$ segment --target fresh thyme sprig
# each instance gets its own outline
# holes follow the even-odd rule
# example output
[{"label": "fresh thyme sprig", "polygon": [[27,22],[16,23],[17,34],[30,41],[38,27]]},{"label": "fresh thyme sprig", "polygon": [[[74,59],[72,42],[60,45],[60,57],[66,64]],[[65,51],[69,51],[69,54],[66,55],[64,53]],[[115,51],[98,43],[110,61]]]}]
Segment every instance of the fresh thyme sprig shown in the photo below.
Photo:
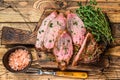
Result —
[{"label": "fresh thyme sprig", "polygon": [[106,44],[110,44],[111,40],[113,40],[110,27],[109,28],[109,24],[108,21],[107,21],[105,16],[101,10],[100,8],[95,7],[97,4],[96,0],[90,0],[90,2],[86,5],[84,6],[80,3],[77,4],[80,6],[76,11],[76,12],[78,15],[83,21],[85,25],[85,26],[87,29],[88,30],[94,35],[97,42],[104,42]]}]

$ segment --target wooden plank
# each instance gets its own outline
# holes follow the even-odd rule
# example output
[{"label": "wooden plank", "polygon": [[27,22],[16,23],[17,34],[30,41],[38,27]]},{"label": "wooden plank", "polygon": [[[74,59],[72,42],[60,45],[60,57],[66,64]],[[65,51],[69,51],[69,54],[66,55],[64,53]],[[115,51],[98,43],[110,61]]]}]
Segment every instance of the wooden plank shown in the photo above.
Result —
[{"label": "wooden plank", "polygon": [[[1,39],[2,31],[1,31],[4,26],[9,26],[7,27],[15,28],[23,30],[27,30],[31,32],[33,32],[37,24],[38,23],[0,23],[0,39]],[[1,40],[0,41],[1,44]]]},{"label": "wooden plank", "polygon": [[[111,24],[112,33],[113,39],[112,43],[111,44],[112,48],[114,46],[120,46],[120,23],[114,23],[116,24]],[[119,17],[118,16],[118,18],[119,18]]]},{"label": "wooden plank", "polygon": [[110,22],[115,23],[120,23],[120,12],[115,12],[117,13],[109,13],[107,14],[110,21]]},{"label": "wooden plank", "polygon": [[8,44],[6,45],[13,44],[21,44],[30,45],[34,45],[36,40],[36,34],[32,35],[32,32],[31,32],[27,30],[23,30],[9,27],[3,27],[2,31],[1,40],[1,44]]},{"label": "wooden plank", "polygon": [[120,46],[120,38],[114,38],[114,40],[111,44],[111,47]]},{"label": "wooden plank", "polygon": [[112,34],[114,38],[120,38],[120,24],[119,23],[117,24],[111,24]]},{"label": "wooden plank", "polygon": [[[39,19],[43,11],[44,10],[39,10],[39,7],[38,9],[34,9],[33,7],[34,1],[28,1],[24,2],[26,1],[20,2],[22,1],[18,2],[20,1],[13,1],[15,2],[10,2],[10,4],[14,7],[14,11],[12,8],[8,8],[4,10],[0,11],[0,22],[38,22]],[[106,3],[108,4],[104,3],[99,3],[98,6],[104,9],[102,10],[105,11],[103,10],[107,11],[109,17],[111,22],[115,22],[116,23],[120,22],[119,16],[120,18],[120,11],[119,13],[120,8],[119,6],[120,3]],[[47,5],[44,4],[40,6],[44,7]],[[0,9],[4,9],[4,7],[0,7]],[[118,12],[114,12],[114,10],[118,10]],[[39,6],[39,3],[35,4],[38,6]],[[17,8],[15,8],[15,7],[16,4],[16,7],[19,7]],[[108,10],[111,10],[110,13]],[[112,10],[113,13],[111,13]],[[16,11],[17,9],[17,13]]]},{"label": "wooden plank", "polygon": [[[115,3],[120,2],[120,0],[95,0],[98,2],[114,2],[112,3],[117,2]],[[80,1],[85,2],[87,1],[85,0],[71,0],[71,1]],[[19,1],[34,1],[32,0],[16,0]],[[17,1],[15,0],[3,0],[6,1]],[[69,2],[70,0],[65,0]],[[36,1],[38,0],[34,0]],[[91,0],[87,0],[89,1]]]},{"label": "wooden plank", "polygon": [[7,71],[3,65],[2,61],[0,59],[0,75]]},{"label": "wooden plank", "polygon": [[108,51],[107,50],[106,54],[114,56],[119,56],[120,58],[120,46],[115,46],[117,47],[109,48]]},{"label": "wooden plank", "polygon": [[[120,2],[120,0],[95,0],[98,2]],[[70,0],[73,1],[81,1],[86,2],[86,0]],[[89,1],[91,0],[87,0]]]},{"label": "wooden plank", "polygon": [[116,74],[120,74],[116,72],[112,72],[110,73],[102,73],[90,76],[89,77],[88,79],[102,79],[106,80],[115,79],[119,79],[120,77],[119,75],[117,76]]},{"label": "wooden plank", "polygon": [[[29,8],[25,8],[19,9],[20,13],[14,11],[10,8],[8,9],[7,9],[3,11],[0,12],[0,22],[38,22],[38,21],[40,17],[41,16],[40,11],[36,10],[38,9]],[[9,13],[8,14],[8,12],[9,12]],[[21,14],[23,15],[20,15]],[[24,17],[23,18],[23,16],[24,16]]]},{"label": "wooden plank", "polygon": [[[17,2],[11,2],[7,4],[5,5],[7,6],[1,7],[0,8],[1,12],[0,10],[0,22],[38,22],[39,19],[41,15],[41,13],[39,12],[42,12],[37,9],[35,9],[31,6],[33,6],[33,2],[25,2],[23,3],[19,2],[15,1]],[[13,7],[11,8],[6,5],[10,5]],[[9,8],[4,8],[7,7]]]},{"label": "wooden plank", "polygon": [[0,48],[0,58],[2,61],[3,56],[5,53],[5,51],[6,53],[8,49],[6,48]]},{"label": "wooden plank", "polygon": [[23,22],[20,23],[15,22],[17,23],[11,23],[13,22],[9,23],[5,22],[6,23],[0,23],[0,29],[1,31],[3,27],[6,26],[13,28],[17,28],[18,29],[32,31],[30,32],[34,31],[35,27],[36,27],[37,23],[29,23],[31,22],[25,23],[24,22],[22,23]]}]

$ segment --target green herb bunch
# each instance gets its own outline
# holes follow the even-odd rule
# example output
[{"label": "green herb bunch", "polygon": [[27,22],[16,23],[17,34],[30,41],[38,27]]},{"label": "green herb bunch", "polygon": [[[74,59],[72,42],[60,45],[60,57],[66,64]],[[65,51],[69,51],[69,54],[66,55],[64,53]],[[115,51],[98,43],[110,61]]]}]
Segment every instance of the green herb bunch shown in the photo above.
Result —
[{"label": "green herb bunch", "polygon": [[105,44],[109,44],[111,42],[112,38],[111,30],[109,26],[108,21],[107,21],[105,16],[102,12],[100,8],[97,8],[95,7],[97,4],[96,0],[90,0],[90,2],[86,5],[84,6],[80,3],[78,3],[80,7],[76,10],[77,15],[81,18],[85,25],[85,26],[87,29],[89,31],[93,34],[97,42],[104,42]]}]

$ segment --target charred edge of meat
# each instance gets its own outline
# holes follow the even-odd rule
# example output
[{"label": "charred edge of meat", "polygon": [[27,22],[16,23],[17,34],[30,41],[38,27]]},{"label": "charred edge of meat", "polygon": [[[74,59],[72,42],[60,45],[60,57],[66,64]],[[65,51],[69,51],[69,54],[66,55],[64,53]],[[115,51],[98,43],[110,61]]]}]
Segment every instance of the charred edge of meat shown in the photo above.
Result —
[{"label": "charred edge of meat", "polygon": [[59,62],[58,61],[58,66],[61,70],[65,70],[67,67],[67,62],[63,61]]},{"label": "charred edge of meat", "polygon": [[[99,57],[101,53],[99,53],[100,49],[93,36],[91,33],[89,33],[86,35],[85,39],[79,51],[78,51],[77,55],[75,56],[72,64],[72,66],[74,66],[78,64],[78,61],[82,63],[94,63],[95,61],[98,61]],[[86,51],[84,50],[89,49],[88,47],[90,47],[91,44],[90,43],[92,43],[93,49],[92,49],[92,54],[86,54]],[[91,55],[93,57],[89,59],[89,55]],[[87,44],[89,45],[87,46]],[[86,45],[87,47],[85,47]],[[84,57],[82,57],[83,55]],[[85,48],[87,48],[85,49]]]},{"label": "charred edge of meat", "polygon": [[[80,60],[80,55],[82,54],[78,52],[81,50],[82,53],[84,50],[85,49],[81,49],[82,47],[83,46],[84,47],[85,44],[86,46],[86,40],[88,39],[89,35],[88,33],[86,36],[81,47],[78,51],[74,58],[73,59],[72,66],[76,66],[77,65],[79,60]],[[83,45],[83,44],[84,44],[84,45]]]},{"label": "charred edge of meat", "polygon": [[36,51],[40,52],[43,51],[43,52],[46,51],[46,48],[37,48],[36,46]]}]

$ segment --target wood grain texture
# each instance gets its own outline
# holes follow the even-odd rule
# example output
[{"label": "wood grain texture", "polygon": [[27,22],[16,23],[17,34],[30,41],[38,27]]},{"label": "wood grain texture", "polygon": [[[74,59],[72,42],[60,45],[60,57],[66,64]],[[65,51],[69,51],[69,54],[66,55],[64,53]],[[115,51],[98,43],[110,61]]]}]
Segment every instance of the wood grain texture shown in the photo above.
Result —
[{"label": "wood grain texture", "polygon": [[[10,72],[5,69],[2,63],[2,57],[4,54],[9,48],[1,47],[0,50],[0,54],[1,52],[0,57],[0,80],[22,80],[20,79],[25,80],[25,79],[32,80],[37,79],[41,80],[45,80],[49,78],[51,80],[61,80],[59,79],[66,80],[77,80],[79,79],[69,78],[59,77],[47,75],[48,76],[44,75],[40,76],[40,75],[31,74],[27,74],[19,73],[15,74]],[[96,72],[90,71],[88,74],[89,76],[87,80],[92,79],[97,79],[95,80],[102,79],[116,79],[120,78],[120,74],[119,76],[120,72],[120,68],[118,64],[120,64],[120,58],[118,57],[110,57],[110,63],[111,63],[109,67],[105,69],[105,71],[101,73],[100,72]],[[35,49],[31,49],[32,51],[32,55],[36,54],[34,50]],[[36,59],[35,56],[34,59]],[[116,62],[118,63],[115,63]],[[116,75],[117,74],[119,75]]]},{"label": "wood grain texture", "polygon": [[33,44],[34,46],[36,39],[36,34],[34,35],[30,35],[33,33],[27,30],[23,30],[9,27],[4,26],[2,30],[2,35],[0,36],[2,36],[1,40],[1,44],[5,44],[3,45],[8,44],[6,45],[13,44]]},{"label": "wood grain texture", "polygon": [[[66,80],[78,80],[76,79],[65,78],[61,77],[49,76],[43,75],[45,76],[32,75],[28,74],[30,75],[26,74],[19,74],[21,73],[15,74],[11,73],[7,71],[6,70],[3,65],[1,61],[3,56],[7,50],[11,48],[12,47],[8,47],[2,46],[0,48],[0,54],[1,52],[0,57],[0,75],[3,75],[1,76],[0,77],[0,79],[3,80],[11,80],[9,79],[14,80],[14,79],[17,80],[26,79],[30,80],[37,79],[44,80],[45,78],[45,80],[49,78],[49,79],[54,80],[56,79],[57,80],[61,79]],[[120,68],[118,64],[120,64],[120,58],[118,57],[111,57],[111,62],[110,60],[111,63],[109,67],[109,69],[108,67],[104,73],[103,71],[104,74],[96,72],[90,71],[88,79],[97,79],[95,80],[100,79],[118,79],[120,76],[120,75],[116,75],[116,74],[120,74]],[[32,53],[34,56],[34,61],[37,57],[36,56],[36,51],[33,49],[31,49]],[[111,51],[116,52],[114,49],[115,49],[114,47]],[[110,55],[114,56],[113,55],[115,54],[111,53]],[[107,53],[110,53],[110,50],[109,52]],[[119,51],[119,48],[118,49]],[[32,77],[29,77],[30,76]]]},{"label": "wood grain texture", "polygon": [[[40,17],[42,12],[43,12],[44,8],[39,10],[39,6],[45,7],[48,6],[43,3],[41,5],[40,2],[37,2],[36,4],[37,8],[35,8],[37,9],[33,8],[33,4],[38,0],[31,1],[31,0],[30,1],[26,0],[17,0],[19,1],[13,0],[14,1],[10,0],[9,1],[9,5],[12,5],[13,8],[5,8],[5,3],[3,8],[3,6],[1,7],[0,8],[0,22],[38,22],[38,21]],[[120,17],[119,19],[120,15],[120,1],[118,0],[113,1],[115,0],[108,1],[104,0],[99,0],[98,7],[101,7],[103,10],[104,11],[107,13],[111,22],[118,23],[120,22]],[[86,0],[81,0],[84,3]],[[75,0],[78,1],[79,1],[79,0]],[[51,0],[47,0],[49,1]],[[2,8],[2,12],[1,10]]]},{"label": "wood grain texture", "polygon": [[116,12],[115,14],[113,13],[109,13],[107,14],[109,18],[110,22],[115,23],[120,23],[120,12]]},{"label": "wood grain texture", "polygon": [[120,24],[119,23],[117,24],[111,24],[112,32],[114,38],[119,38],[120,36]]},{"label": "wood grain texture", "polygon": [[113,56],[119,56],[120,58],[120,46],[116,46],[116,47],[111,48],[110,47],[106,53],[107,54]]},{"label": "wood grain texture", "polygon": [[[114,2],[112,3],[117,2],[115,3],[120,2],[120,0],[95,0],[98,2]],[[71,0],[71,1],[75,1],[79,1],[86,2],[86,0]],[[19,1],[34,1],[32,0],[16,0]],[[3,0],[6,1],[17,1],[15,0]],[[38,0],[33,0],[36,1]],[[65,1],[70,1],[68,0]],[[89,1],[91,0],[87,0]]]},{"label": "wood grain texture", "polygon": [[[5,10],[0,11],[0,30],[1,30],[3,26],[9,26],[15,28],[21,29],[24,30],[33,31],[41,15],[40,12],[41,12],[38,7],[38,9],[34,9],[33,6],[34,2],[38,0],[4,0],[5,2],[9,2],[11,5],[14,4],[18,7],[19,11],[25,16],[25,21],[18,12],[16,12],[10,8],[9,8]],[[119,55],[120,54],[119,52],[120,46],[115,47],[111,48],[105,53],[108,55],[110,55],[110,66],[103,71],[105,72],[100,73],[89,71],[91,72],[88,72],[89,77],[85,80],[106,80],[113,79],[117,80],[120,79],[120,57],[118,57]],[[41,75],[43,76],[37,75],[28,74],[18,73],[19,74],[9,72],[6,70],[2,63],[2,58],[6,51],[12,47],[3,45],[0,45],[0,80],[84,80],[82,79],[76,79],[60,77],[48,75]],[[105,12],[106,10],[109,17],[111,22],[118,23],[120,23],[120,18],[119,20],[120,11],[119,13],[120,7],[119,9],[120,0],[96,0],[99,2],[99,6],[101,6],[102,8],[102,4]],[[33,49],[31,49],[35,61],[37,58],[36,51]],[[76,0],[78,1],[82,1],[84,4],[86,0]],[[0,9],[4,9],[5,8],[0,6]],[[109,6],[109,9],[106,8]],[[30,27],[30,28],[28,27],[29,25]],[[27,21],[27,25],[26,23]],[[1,43],[1,39],[0,41]],[[117,57],[115,57],[116,55]]]},{"label": "wood grain texture", "polygon": [[38,22],[39,19],[41,15],[40,12],[42,12],[37,9],[34,9],[32,6],[34,2],[33,1],[29,2],[28,1],[26,2],[22,2],[24,3],[17,1],[15,2],[11,2],[7,3],[9,2],[2,4],[4,5],[0,7],[0,22]]}]

